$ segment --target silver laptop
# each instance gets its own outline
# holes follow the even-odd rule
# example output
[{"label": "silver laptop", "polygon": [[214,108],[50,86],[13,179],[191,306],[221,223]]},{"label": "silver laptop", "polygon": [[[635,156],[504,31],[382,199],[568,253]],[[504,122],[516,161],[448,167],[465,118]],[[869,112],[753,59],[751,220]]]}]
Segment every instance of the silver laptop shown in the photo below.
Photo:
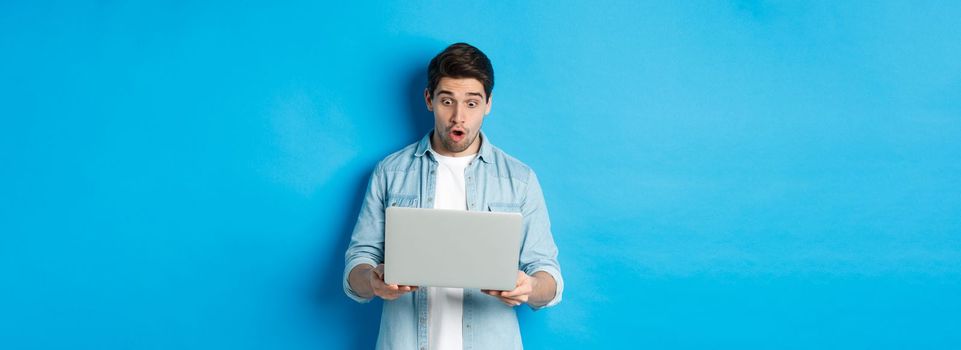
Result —
[{"label": "silver laptop", "polygon": [[520,213],[475,212],[453,210],[388,207],[386,211],[385,238],[385,282],[389,284],[441,287],[474,288],[498,290],[513,290],[516,284],[522,228],[522,217]]}]

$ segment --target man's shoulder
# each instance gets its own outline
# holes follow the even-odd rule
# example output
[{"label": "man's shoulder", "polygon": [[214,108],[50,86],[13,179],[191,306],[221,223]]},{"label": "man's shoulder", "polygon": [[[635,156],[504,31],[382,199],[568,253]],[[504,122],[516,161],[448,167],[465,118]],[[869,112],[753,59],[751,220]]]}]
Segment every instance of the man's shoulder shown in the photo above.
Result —
[{"label": "man's shoulder", "polygon": [[380,171],[395,171],[404,170],[410,168],[410,165],[413,160],[418,147],[419,142],[415,142],[384,157],[376,166],[375,170]]},{"label": "man's shoulder", "polygon": [[529,180],[530,177],[534,176],[534,172],[532,168],[525,163],[496,146],[492,145],[491,144],[490,151],[491,158],[489,162],[496,167],[498,176],[503,177],[508,177],[525,182]]}]

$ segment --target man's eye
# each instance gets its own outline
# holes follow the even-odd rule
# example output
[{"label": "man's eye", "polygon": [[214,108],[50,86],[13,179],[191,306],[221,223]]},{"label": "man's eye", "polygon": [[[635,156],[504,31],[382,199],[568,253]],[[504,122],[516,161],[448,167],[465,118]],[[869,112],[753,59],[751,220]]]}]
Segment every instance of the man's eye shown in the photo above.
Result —
[{"label": "man's eye", "polygon": [[442,103],[446,105],[448,105],[452,104],[452,101],[448,99],[444,99],[443,101],[442,99]]},{"label": "man's eye", "polygon": [[472,101],[467,103],[468,107],[473,108],[477,106],[477,102]]}]

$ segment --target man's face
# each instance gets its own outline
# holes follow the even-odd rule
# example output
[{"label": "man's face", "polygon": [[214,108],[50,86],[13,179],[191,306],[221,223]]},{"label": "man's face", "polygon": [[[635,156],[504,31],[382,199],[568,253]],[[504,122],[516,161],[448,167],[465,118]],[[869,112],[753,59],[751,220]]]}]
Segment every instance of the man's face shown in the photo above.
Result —
[{"label": "man's face", "polygon": [[476,153],[480,146],[478,138],[483,119],[490,111],[492,101],[488,100],[481,82],[473,78],[458,79],[445,77],[440,79],[435,89],[433,98],[425,88],[425,98],[428,109],[434,113],[435,126],[432,138],[433,147],[436,152],[446,156],[462,156]]}]

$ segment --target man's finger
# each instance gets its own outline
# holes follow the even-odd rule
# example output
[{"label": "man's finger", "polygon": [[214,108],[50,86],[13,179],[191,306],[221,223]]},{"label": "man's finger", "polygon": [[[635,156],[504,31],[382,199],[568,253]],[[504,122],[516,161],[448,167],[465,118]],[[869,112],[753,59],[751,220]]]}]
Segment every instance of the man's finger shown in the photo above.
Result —
[{"label": "man's finger", "polygon": [[496,297],[500,297],[499,296],[504,293],[504,291],[496,290],[487,290],[483,293]]},{"label": "man's finger", "polygon": [[514,297],[520,295],[525,295],[530,294],[532,290],[531,289],[529,285],[521,285],[514,289],[514,290],[502,293],[501,296],[510,297]]},{"label": "man's finger", "polygon": [[383,299],[388,300],[394,300],[398,298],[404,294],[415,291],[419,288],[416,286],[407,286],[403,285],[383,284],[383,283],[379,286],[375,286],[374,291],[377,296]]},{"label": "man's finger", "polygon": [[509,297],[507,296],[503,296],[500,298],[506,298],[504,299],[522,302],[527,302],[529,298],[528,299],[528,295],[520,295],[518,296]]},{"label": "man's finger", "polygon": [[388,290],[383,290],[378,293],[377,293],[380,298],[387,300],[393,300],[399,297],[402,293],[398,293]]},{"label": "man's finger", "polygon": [[513,299],[500,297],[502,298],[499,298],[503,303],[511,307],[516,306],[521,304],[521,302]]},{"label": "man's finger", "polygon": [[501,293],[501,296],[506,297],[515,297],[515,296],[523,294],[520,289],[516,289],[511,291]]},{"label": "man's finger", "polygon": [[373,268],[371,271],[377,278],[378,279],[383,281],[383,276],[384,274],[382,268],[378,268],[383,265],[378,265],[378,267]]}]

